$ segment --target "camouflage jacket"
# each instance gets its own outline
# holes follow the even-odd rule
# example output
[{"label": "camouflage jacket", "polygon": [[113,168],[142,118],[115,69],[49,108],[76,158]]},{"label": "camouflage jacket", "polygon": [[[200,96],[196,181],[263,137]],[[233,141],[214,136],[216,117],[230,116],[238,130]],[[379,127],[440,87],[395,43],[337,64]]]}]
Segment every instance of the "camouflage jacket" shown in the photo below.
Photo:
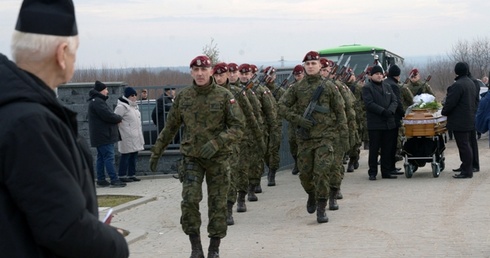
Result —
[{"label": "camouflage jacket", "polygon": [[348,146],[343,146],[346,151],[359,142],[358,127],[356,117],[356,113],[354,108],[354,104],[355,98],[353,94],[350,90],[345,84],[338,80],[334,81],[338,87],[339,91],[340,92],[345,104],[345,110],[348,128],[349,134],[349,142]]},{"label": "camouflage jacket", "polygon": [[[201,147],[209,141],[214,140],[217,144],[219,149],[215,156],[217,156],[231,153],[233,144],[239,141],[243,133],[244,120],[244,116],[232,93],[226,89],[215,84],[213,78],[210,85],[200,87],[193,83],[193,85],[185,88],[178,94],[168,115],[165,127],[161,132],[157,140],[161,144],[154,144],[164,149],[171,142],[182,125],[184,125],[183,134],[180,147],[181,153],[186,156],[195,157],[199,158]],[[161,152],[161,150],[152,150],[156,153]]]},{"label": "camouflage jacket", "polygon": [[[345,110],[345,104],[339,91],[337,86],[328,80],[325,85],[324,90],[317,103],[322,107],[323,112],[315,111],[312,115],[316,123],[310,130],[310,139],[325,139],[332,141],[339,136],[344,139],[348,139],[347,128],[347,124]],[[303,80],[288,89],[279,101],[279,113],[288,121],[296,125],[309,105],[313,92],[321,85],[322,81],[321,77],[318,73],[317,75],[306,75]]]},{"label": "camouflage jacket", "polygon": [[413,104],[413,97],[414,97],[412,93],[408,87],[404,87],[407,85],[405,85],[400,88],[400,97],[402,104],[403,109],[406,110],[407,110],[407,108]]},{"label": "camouflage jacket", "polygon": [[252,106],[249,100],[246,95],[246,92],[242,90],[239,86],[231,85],[228,82],[224,87],[229,90],[233,94],[235,99],[237,100],[240,107],[244,115],[245,119],[245,127],[243,131],[244,133],[242,140],[246,140],[252,137],[258,139],[264,136],[256,117],[255,117]]},{"label": "camouflage jacket", "polygon": [[263,116],[265,121],[264,122],[267,126],[268,132],[272,132],[276,128],[277,124],[276,119],[276,113],[277,115],[275,101],[272,96],[271,92],[264,86],[260,85],[258,85],[255,90],[255,93],[261,105],[261,113]]},{"label": "camouflage jacket", "polygon": [[410,81],[406,84],[402,86],[405,87],[409,89],[413,96],[419,95],[423,93],[425,93],[430,94],[435,96],[435,95],[431,88],[429,84],[422,82],[424,81],[418,80],[420,81],[412,82]]},{"label": "camouflage jacket", "polygon": [[360,131],[364,130],[363,129],[366,118],[366,114],[364,102],[362,98],[362,86],[358,83],[354,82],[346,83],[346,84],[349,88],[355,97],[354,105],[354,107],[356,114],[356,120],[359,130]]}]

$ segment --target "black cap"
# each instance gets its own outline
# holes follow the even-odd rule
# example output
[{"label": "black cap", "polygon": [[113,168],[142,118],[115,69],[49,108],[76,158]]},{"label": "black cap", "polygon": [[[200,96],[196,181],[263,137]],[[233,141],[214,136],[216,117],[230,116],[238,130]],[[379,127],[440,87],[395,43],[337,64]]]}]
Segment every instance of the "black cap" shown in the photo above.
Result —
[{"label": "black cap", "polygon": [[458,62],[455,66],[454,70],[456,75],[462,76],[463,75],[467,75],[468,73],[468,66],[463,62]]},{"label": "black cap", "polygon": [[378,72],[383,73],[383,70],[381,66],[376,65],[371,69],[370,74],[371,76]]},{"label": "black cap", "polygon": [[20,9],[15,30],[22,32],[40,34],[60,36],[73,36],[78,35],[77,25],[76,23],[74,5],[72,0],[24,0]]},{"label": "black cap", "polygon": [[391,76],[396,77],[396,76],[400,76],[401,72],[400,68],[396,65],[392,65],[388,70],[388,74]]},{"label": "black cap", "polygon": [[97,80],[95,83],[94,88],[96,90],[99,92],[100,92],[108,87],[103,83]]}]

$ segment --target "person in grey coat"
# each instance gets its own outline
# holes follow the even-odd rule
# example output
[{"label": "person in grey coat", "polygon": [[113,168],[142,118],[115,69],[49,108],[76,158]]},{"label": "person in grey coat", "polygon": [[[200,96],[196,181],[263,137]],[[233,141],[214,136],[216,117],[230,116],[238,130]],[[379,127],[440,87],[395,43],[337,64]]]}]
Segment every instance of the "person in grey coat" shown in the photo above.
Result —
[{"label": "person in grey coat", "polygon": [[[89,103],[88,111],[89,131],[91,146],[97,148],[97,159],[96,163],[97,181],[97,185],[104,187],[110,185],[113,187],[123,187],[127,185],[123,182],[121,182],[115,171],[114,162],[114,144],[120,140],[118,125],[122,120],[121,116],[114,113],[107,104],[106,101],[108,98],[108,91],[106,85],[99,81],[96,81],[93,89],[89,93],[90,98],[88,99]],[[105,178],[105,169],[110,178],[110,184]]]},{"label": "person in grey coat", "polygon": [[472,134],[472,131],[475,131],[475,115],[477,107],[476,104],[477,93],[473,82],[468,76],[468,66],[462,62],[458,62],[455,66],[454,70],[457,76],[454,83],[448,87],[444,105],[441,114],[447,116],[447,129],[452,130],[458,148],[459,154],[462,164],[460,174],[454,175],[453,178],[473,178],[473,167],[472,163],[473,159],[473,152],[470,143],[470,138]]}]

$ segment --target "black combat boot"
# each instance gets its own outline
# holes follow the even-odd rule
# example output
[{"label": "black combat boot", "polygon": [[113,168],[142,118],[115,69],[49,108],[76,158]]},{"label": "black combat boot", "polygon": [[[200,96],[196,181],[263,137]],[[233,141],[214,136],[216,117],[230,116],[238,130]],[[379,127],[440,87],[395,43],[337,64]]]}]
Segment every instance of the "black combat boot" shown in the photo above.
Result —
[{"label": "black combat boot", "polygon": [[255,188],[254,192],[257,193],[262,193],[262,189],[259,181],[259,184],[255,186]]},{"label": "black combat boot", "polygon": [[328,222],[328,218],[326,214],[326,206],[327,200],[322,198],[318,200],[317,215],[317,222],[320,223],[324,223]]},{"label": "black combat boot", "polygon": [[338,200],[343,199],[343,196],[340,189],[339,189],[337,193],[336,198]]},{"label": "black combat boot", "polygon": [[276,170],[269,170],[268,177],[268,186],[275,186],[276,184],[275,182],[275,178]]},{"label": "black combat boot", "polygon": [[237,212],[246,212],[247,210],[246,206],[245,201],[246,192],[242,191],[240,191],[238,192],[237,205]]},{"label": "black combat boot", "polygon": [[210,258],[219,258],[219,252],[220,238],[216,237],[212,237],[210,240],[210,244],[208,249],[208,253],[207,257]]},{"label": "black combat boot", "polygon": [[330,189],[329,198],[329,210],[338,210],[339,208],[336,197],[339,190],[337,189]]},{"label": "black combat boot", "polygon": [[299,170],[297,164],[297,158],[295,155],[293,158],[295,162],[294,165],[294,169],[293,167],[292,173],[293,175],[297,175],[299,172]]},{"label": "black combat boot", "polygon": [[317,208],[316,203],[316,199],[315,194],[313,191],[312,193],[308,193],[307,207],[307,211],[308,213],[313,214]]},{"label": "black combat boot", "polygon": [[355,170],[359,168],[359,160],[356,160],[354,164],[354,168]]},{"label": "black combat boot", "polygon": [[354,163],[353,159],[350,159],[347,167],[347,172],[354,172],[354,167],[355,161]]},{"label": "black combat boot", "polygon": [[248,195],[248,201],[252,202],[257,201],[258,201],[258,199],[256,195],[255,196],[255,191],[256,185],[249,184]]},{"label": "black combat boot", "polygon": [[192,252],[190,258],[204,258],[204,255],[202,247],[201,242],[200,236],[196,235],[189,235],[189,237],[191,244],[192,248]]},{"label": "black combat boot", "polygon": [[227,204],[227,217],[226,219],[227,225],[234,225],[234,219],[232,215],[233,211],[233,206],[234,204],[232,202],[228,201]]}]

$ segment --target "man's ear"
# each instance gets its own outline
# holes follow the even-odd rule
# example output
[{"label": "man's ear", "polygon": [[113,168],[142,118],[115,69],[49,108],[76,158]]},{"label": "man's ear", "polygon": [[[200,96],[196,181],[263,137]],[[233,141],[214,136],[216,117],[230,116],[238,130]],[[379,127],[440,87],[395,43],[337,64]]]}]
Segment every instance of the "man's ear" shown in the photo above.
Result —
[{"label": "man's ear", "polygon": [[56,50],[56,61],[58,65],[62,68],[62,70],[66,69],[66,59],[67,51],[69,51],[68,46],[68,45],[66,42],[59,44]]}]

